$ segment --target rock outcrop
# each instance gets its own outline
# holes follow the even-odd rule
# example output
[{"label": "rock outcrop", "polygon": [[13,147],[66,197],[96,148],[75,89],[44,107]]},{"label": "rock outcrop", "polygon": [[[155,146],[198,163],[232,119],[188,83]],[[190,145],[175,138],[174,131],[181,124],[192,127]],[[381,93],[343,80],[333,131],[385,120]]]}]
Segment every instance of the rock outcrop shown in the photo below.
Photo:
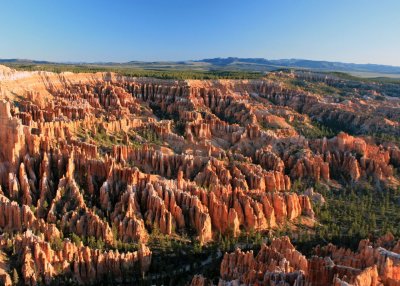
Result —
[{"label": "rock outcrop", "polygon": [[[145,244],[161,238],[206,245],[221,236],[238,237],[243,233],[270,232],[282,228],[313,227],[316,220],[313,204],[323,204],[324,198],[310,189],[306,191],[298,182],[317,183],[333,186],[371,182],[378,187],[397,187],[399,183],[396,173],[400,163],[399,147],[394,143],[377,144],[371,139],[341,132],[331,138],[305,138],[299,127],[312,128],[312,120],[324,123],[332,121],[362,130],[383,131],[394,136],[399,135],[398,100],[394,99],[390,107],[372,99],[369,110],[358,97],[347,103],[339,103],[330,98],[288,87],[279,82],[268,80],[168,80],[129,77],[111,73],[81,73],[20,72],[0,66],[0,227],[3,234],[1,245],[7,256],[11,256],[7,243],[18,245],[18,270],[24,283],[29,285],[54,283],[54,279],[73,279],[79,283],[95,283],[108,277],[122,281],[138,282],[150,268],[152,252]],[[371,251],[367,248],[354,255],[359,261],[344,262],[332,253],[331,260],[306,260],[285,238],[261,247],[260,254],[238,251],[224,256],[220,273],[224,280],[250,284],[259,283],[299,285],[314,275],[310,265],[328,277],[328,282],[343,283],[373,284],[378,272],[378,280],[392,286],[399,279],[397,261],[393,254],[378,248],[369,253],[373,258],[363,258],[362,253]],[[196,285],[207,285],[213,282],[198,276],[192,281]],[[341,253],[328,245],[324,252]]]},{"label": "rock outcrop", "polygon": [[[287,237],[274,239],[269,245],[263,244],[257,255],[253,255],[253,251],[244,252],[239,249],[231,253],[225,253],[220,266],[220,276],[218,285],[284,285],[297,286],[301,285],[320,286],[356,285],[360,286],[399,285],[400,255],[384,248],[379,246],[379,242],[374,245],[365,240],[361,241],[357,253],[347,249],[338,248],[332,245],[316,249],[316,255],[308,259],[295,249]],[[213,285],[212,282],[200,275],[195,275],[190,285]]]}]

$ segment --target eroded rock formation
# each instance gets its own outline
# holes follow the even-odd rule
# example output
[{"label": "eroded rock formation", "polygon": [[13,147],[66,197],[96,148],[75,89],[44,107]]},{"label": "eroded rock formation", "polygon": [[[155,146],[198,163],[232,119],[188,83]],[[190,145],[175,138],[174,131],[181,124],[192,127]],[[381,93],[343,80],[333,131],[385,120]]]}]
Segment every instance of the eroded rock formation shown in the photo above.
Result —
[{"label": "eroded rock formation", "polygon": [[[316,255],[308,259],[295,249],[287,237],[273,239],[270,245],[262,244],[261,248],[255,256],[252,251],[243,252],[239,249],[231,253],[225,253],[220,266],[220,276],[218,285],[264,285],[268,286],[283,285],[297,286],[302,285],[316,286],[343,285],[366,286],[391,285],[399,285],[400,261],[400,254],[387,249],[383,248],[379,242],[372,244],[367,240],[360,241],[358,252],[353,252],[348,249],[338,248],[332,245],[316,249]],[[200,275],[195,275],[190,285],[214,285],[212,281]],[[392,250],[396,242],[391,240],[384,245]]]},{"label": "eroded rock formation", "polygon": [[[327,117],[350,124],[355,128],[380,128],[396,134],[398,122],[392,114],[398,107],[398,101],[378,112],[388,114],[392,121],[367,120],[365,113],[352,120],[356,110],[321,99],[319,95],[302,93],[268,80],[177,81],[127,77],[109,73],[86,74],[37,72],[22,72],[0,67],[0,227],[4,233],[3,246],[10,240],[17,245],[24,283],[32,286],[40,281],[48,284],[58,275],[69,275],[79,283],[95,282],[107,275],[122,279],[126,269],[136,269],[132,275],[138,277],[149,269],[152,253],[145,245],[155,232],[173,238],[188,233],[201,244],[212,242],[220,235],[238,236],[243,232],[264,231],[300,224],[305,217],[310,228],[316,220],[312,205],[324,199],[310,191],[293,190],[293,185],[298,179],[329,184],[338,180],[355,183],[371,177],[377,184],[397,186],[395,168],[399,167],[400,150],[394,145],[376,145],[368,139],[341,133],[331,139],[323,138],[311,139],[300,135],[295,127],[298,122],[310,127],[310,117],[323,121]],[[227,280],[244,279],[242,283],[286,281],[290,285],[299,285],[312,274],[309,266],[314,263],[324,271],[320,265],[329,262],[308,260],[293,248],[289,241],[283,239],[263,247],[257,256],[239,251],[224,257],[220,276]],[[350,271],[346,277],[358,276],[363,281],[377,272],[381,281],[397,281],[397,262],[391,259],[359,266],[364,272]],[[141,246],[136,251],[128,252],[120,247],[125,244]],[[198,276],[193,283],[204,286],[207,281]],[[341,271],[335,282],[348,281]],[[6,236],[18,232],[14,239]]]}]

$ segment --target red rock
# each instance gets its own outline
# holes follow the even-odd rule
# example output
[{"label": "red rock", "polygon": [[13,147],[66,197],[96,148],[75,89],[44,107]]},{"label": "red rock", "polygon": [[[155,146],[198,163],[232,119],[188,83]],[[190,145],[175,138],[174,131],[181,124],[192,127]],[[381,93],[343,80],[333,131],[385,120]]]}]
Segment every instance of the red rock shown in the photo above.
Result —
[{"label": "red rock", "polygon": [[[73,275],[79,283],[95,283],[111,272],[119,282],[126,269],[140,268],[143,273],[149,269],[152,251],[144,245],[155,228],[165,235],[175,237],[192,230],[201,245],[211,241],[220,234],[237,236],[242,232],[266,232],[286,226],[294,226],[306,222],[308,228],[316,218],[311,204],[323,199],[314,193],[298,194],[292,190],[292,183],[299,179],[335,185],[336,177],[343,177],[343,181],[353,184],[371,178],[377,183],[396,187],[400,184],[393,169],[399,167],[400,149],[394,144],[374,145],[372,140],[341,133],[332,138],[309,139],[298,135],[296,122],[310,127],[311,119],[322,122],[328,118],[351,129],[374,132],[383,130],[389,134],[397,134],[398,120],[393,107],[370,99],[368,107],[357,97],[341,102],[287,87],[281,82],[269,80],[190,80],[182,81],[127,77],[109,73],[84,74],[37,72],[22,72],[0,67],[0,84],[2,99],[0,104],[0,226],[4,233],[22,232],[10,241],[18,247],[23,282],[28,285],[43,281],[50,284],[56,275]],[[276,240],[269,246],[263,246],[259,254],[239,251],[226,255],[221,265],[221,285],[228,283],[266,285],[331,285],[339,283],[397,285],[399,244],[387,237],[374,245],[364,240],[356,253],[329,245],[318,250],[323,258],[305,259],[287,239]],[[104,241],[108,249],[123,242],[140,244],[139,252],[103,251],[64,240],[62,249],[55,249],[54,241],[72,234]],[[199,276],[192,283],[202,285],[211,282]]]}]

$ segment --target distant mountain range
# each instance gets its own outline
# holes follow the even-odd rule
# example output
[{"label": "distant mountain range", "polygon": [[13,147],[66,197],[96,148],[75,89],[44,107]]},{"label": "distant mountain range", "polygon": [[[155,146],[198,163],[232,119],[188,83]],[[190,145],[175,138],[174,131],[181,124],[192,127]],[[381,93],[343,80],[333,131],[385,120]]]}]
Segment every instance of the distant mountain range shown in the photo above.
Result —
[{"label": "distant mountain range", "polygon": [[269,60],[261,58],[240,58],[231,57],[227,58],[220,58],[204,59],[197,62],[205,62],[219,67],[242,66],[252,67],[257,70],[263,67],[267,68],[276,67],[298,68],[315,70],[328,71],[359,72],[381,73],[396,74],[400,74],[400,67],[396,66],[373,64],[360,64],[336,62],[322,61],[298,59],[291,59]]},{"label": "distant mountain range", "polygon": [[400,75],[400,67],[396,66],[373,64],[360,64],[336,62],[322,61],[299,59],[290,59],[270,60],[262,58],[247,58],[230,57],[226,58],[214,58],[198,60],[184,61],[158,61],[154,62],[132,61],[124,63],[106,62],[87,63],[83,62],[54,62],[19,59],[0,59],[0,64],[3,63],[34,65],[59,64],[87,65],[92,66],[113,66],[128,67],[148,69],[172,69],[183,70],[187,69],[198,70],[234,70],[257,71],[265,72],[282,68],[289,68],[306,69],[322,71],[334,71],[354,73],[389,74]]},{"label": "distant mountain range", "polygon": [[5,63],[26,64],[52,64],[52,62],[48,61],[29,60],[27,59],[0,59],[0,65],[1,63]]}]

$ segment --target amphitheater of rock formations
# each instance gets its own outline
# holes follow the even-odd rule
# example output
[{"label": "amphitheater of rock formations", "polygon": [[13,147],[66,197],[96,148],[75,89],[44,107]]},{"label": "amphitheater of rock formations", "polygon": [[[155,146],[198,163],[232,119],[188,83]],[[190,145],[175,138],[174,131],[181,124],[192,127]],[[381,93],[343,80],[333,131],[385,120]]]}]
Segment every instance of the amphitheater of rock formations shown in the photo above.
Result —
[{"label": "amphitheater of rock formations", "polygon": [[[300,92],[269,80],[168,80],[126,77],[111,73],[76,73],[24,72],[0,66],[0,279],[6,285],[12,285],[13,271],[18,274],[21,285],[50,285],[60,277],[66,277],[75,284],[95,284],[112,277],[116,284],[136,285],[138,280],[150,275],[153,261],[161,254],[153,250],[149,242],[154,232],[177,239],[184,236],[194,243],[205,247],[225,235],[236,236],[249,232],[271,233],[284,227],[306,226],[310,228],[319,223],[312,206],[319,198],[310,192],[293,192],[293,185],[299,180],[310,180],[333,186],[339,176],[351,184],[370,177],[386,186],[399,186],[395,171],[400,165],[400,148],[394,144],[377,145],[369,140],[342,132],[331,138],[305,138],[293,127],[296,121],[308,126],[311,121],[328,119],[363,130],[382,130],[399,137],[400,102],[394,100],[391,106],[378,101],[366,104],[361,97],[339,103],[317,94]],[[319,246],[314,256],[308,257],[297,251],[288,237],[275,237],[257,252],[238,249],[229,253],[222,253],[219,264],[218,285],[277,285],[300,286],[353,285],[361,286],[400,285],[400,243],[392,236],[388,235],[376,241],[361,240],[356,250],[342,248],[329,244]],[[187,281],[187,285],[212,285],[216,283],[203,275],[197,274]],[[136,249],[124,250],[115,246],[121,244],[136,244]],[[89,238],[95,238],[97,244],[88,242]]]}]

